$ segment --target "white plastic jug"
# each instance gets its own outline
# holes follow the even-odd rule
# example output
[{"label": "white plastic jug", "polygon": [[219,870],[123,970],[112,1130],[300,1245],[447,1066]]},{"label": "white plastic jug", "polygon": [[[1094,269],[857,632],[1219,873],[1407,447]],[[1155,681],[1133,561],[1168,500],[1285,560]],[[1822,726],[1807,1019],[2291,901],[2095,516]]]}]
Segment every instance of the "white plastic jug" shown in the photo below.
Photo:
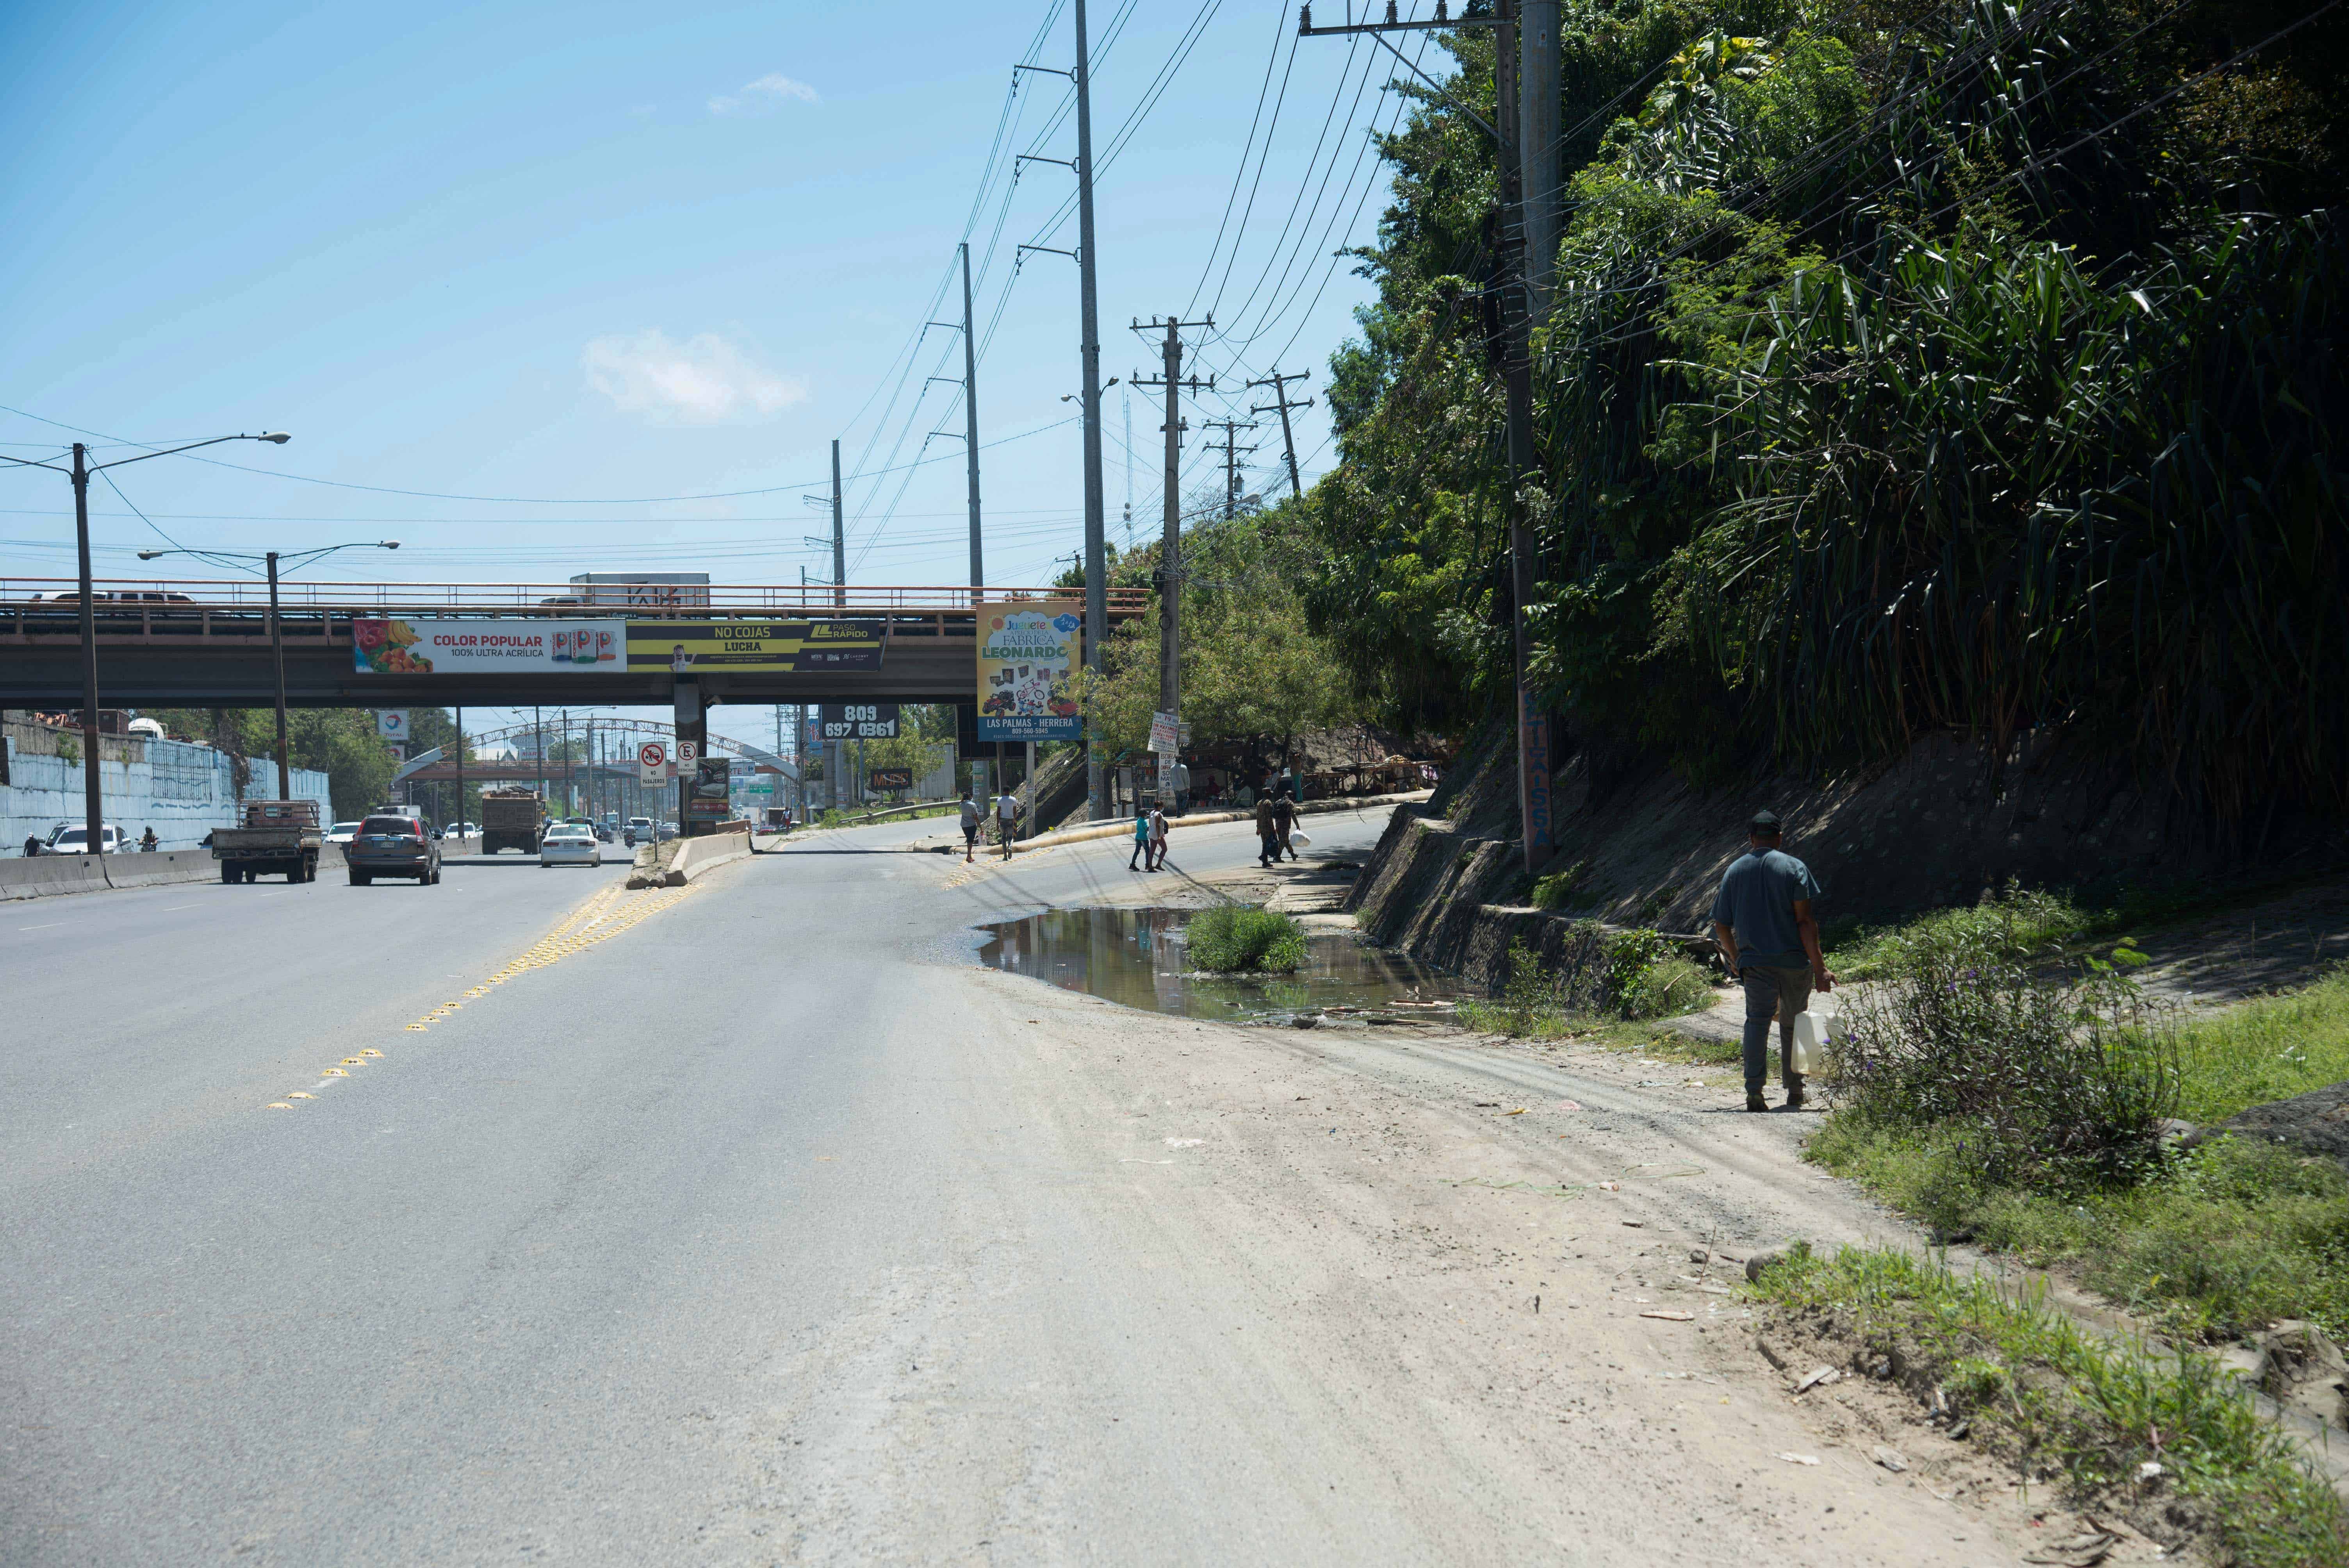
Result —
[{"label": "white plastic jug", "polygon": [[1797,1076],[1809,1075],[1825,1059],[1832,1025],[1837,1015],[1833,1001],[1826,995],[1813,995],[1806,1010],[1795,1016],[1793,1026],[1791,1054],[1791,1071]]}]

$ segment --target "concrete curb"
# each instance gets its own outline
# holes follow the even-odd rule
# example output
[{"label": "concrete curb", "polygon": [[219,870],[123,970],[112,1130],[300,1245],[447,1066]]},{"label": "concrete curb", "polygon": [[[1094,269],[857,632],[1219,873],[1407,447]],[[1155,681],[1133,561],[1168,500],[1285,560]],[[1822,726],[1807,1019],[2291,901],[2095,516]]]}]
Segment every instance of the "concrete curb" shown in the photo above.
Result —
[{"label": "concrete curb", "polygon": [[[1048,848],[1063,844],[1131,836],[1133,825],[1131,818],[1115,822],[1065,830],[1014,841],[1014,852]],[[1432,796],[1432,789],[1369,797],[1343,797],[1302,802],[1297,810],[1300,817],[1352,810],[1423,801]],[[1196,813],[1168,820],[1169,830],[1237,821],[1253,821],[1253,809],[1247,810]]]}]

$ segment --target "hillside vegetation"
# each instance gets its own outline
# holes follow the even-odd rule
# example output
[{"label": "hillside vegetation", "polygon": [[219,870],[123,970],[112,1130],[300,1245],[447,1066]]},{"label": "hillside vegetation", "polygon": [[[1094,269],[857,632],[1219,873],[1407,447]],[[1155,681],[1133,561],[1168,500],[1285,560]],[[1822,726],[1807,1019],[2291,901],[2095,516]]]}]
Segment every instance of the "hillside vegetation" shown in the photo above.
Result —
[{"label": "hillside vegetation", "polygon": [[[2053,725],[2224,818],[2283,797],[2338,808],[2349,781],[2349,709],[2327,696],[2349,636],[2342,477],[2326,438],[2348,416],[2340,190],[2349,146],[2349,11],[2251,0],[2052,0],[2022,7],[1880,0],[1674,0],[1566,7],[1562,168],[1568,195],[1553,311],[1533,337],[1538,477],[1518,493],[1538,528],[1536,676],[1573,734],[1657,751],[1700,782],[1760,760],[1829,767],[1895,755],[1920,732],[1959,727],[1992,744]],[[1295,506],[1319,550],[1306,607],[1391,723],[1462,728],[1491,712],[1510,675],[1495,165],[1489,139],[1446,98],[1413,83],[1420,107],[1385,145],[1395,198],[1361,265],[1379,292],[1331,371],[1340,464]],[[1492,44],[1483,32],[1452,36],[1451,95],[1491,115]]]}]

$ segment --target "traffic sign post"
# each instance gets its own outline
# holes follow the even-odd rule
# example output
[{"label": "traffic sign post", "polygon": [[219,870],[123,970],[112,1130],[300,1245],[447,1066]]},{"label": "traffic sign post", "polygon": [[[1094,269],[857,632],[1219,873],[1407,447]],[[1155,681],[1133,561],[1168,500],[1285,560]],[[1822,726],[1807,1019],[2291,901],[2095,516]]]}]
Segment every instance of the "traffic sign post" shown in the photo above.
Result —
[{"label": "traffic sign post", "polygon": [[657,741],[641,744],[637,755],[639,768],[639,780],[641,784],[651,785],[665,783],[667,779],[667,753],[665,744]]}]

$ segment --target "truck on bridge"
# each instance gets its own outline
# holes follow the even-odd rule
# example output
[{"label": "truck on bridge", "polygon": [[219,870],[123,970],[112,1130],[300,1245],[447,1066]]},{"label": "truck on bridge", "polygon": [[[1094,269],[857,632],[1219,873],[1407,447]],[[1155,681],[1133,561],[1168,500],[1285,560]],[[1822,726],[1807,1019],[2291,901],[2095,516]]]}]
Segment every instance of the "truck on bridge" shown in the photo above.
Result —
[{"label": "truck on bridge", "polygon": [[539,850],[545,817],[545,806],[535,791],[520,789],[486,790],[481,794],[482,853],[492,856],[509,846],[533,854]]},{"label": "truck on bridge", "polygon": [[265,800],[246,802],[240,826],[215,830],[211,836],[212,856],[220,862],[222,882],[232,884],[254,881],[263,874],[285,873],[289,882],[314,882],[323,843],[316,803],[310,800]]}]

